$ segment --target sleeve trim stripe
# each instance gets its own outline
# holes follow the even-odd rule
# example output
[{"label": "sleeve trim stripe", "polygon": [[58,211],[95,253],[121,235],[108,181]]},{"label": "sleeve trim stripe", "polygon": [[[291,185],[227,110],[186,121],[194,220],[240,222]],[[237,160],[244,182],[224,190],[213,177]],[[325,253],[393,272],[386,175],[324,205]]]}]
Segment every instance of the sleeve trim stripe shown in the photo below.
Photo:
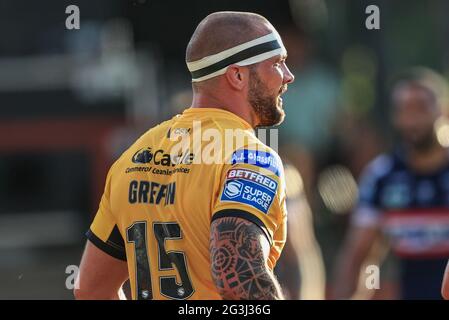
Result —
[{"label": "sleeve trim stripe", "polygon": [[241,210],[237,209],[226,209],[218,211],[213,215],[211,222],[211,223],[217,219],[222,218],[230,217],[241,218],[249,221],[253,223],[259,227],[261,229],[268,240],[271,246],[273,245],[273,241],[263,221],[254,215],[246,211]]},{"label": "sleeve trim stripe", "polygon": [[120,251],[125,251],[125,247],[123,238],[122,237],[117,226],[118,225],[115,225],[109,237],[106,242],[106,243]]},{"label": "sleeve trim stripe", "polygon": [[126,255],[125,251],[119,249],[110,245],[110,244],[106,243],[99,238],[93,233],[91,229],[89,229],[86,234],[87,238],[98,248],[113,257],[123,261],[126,261]]}]

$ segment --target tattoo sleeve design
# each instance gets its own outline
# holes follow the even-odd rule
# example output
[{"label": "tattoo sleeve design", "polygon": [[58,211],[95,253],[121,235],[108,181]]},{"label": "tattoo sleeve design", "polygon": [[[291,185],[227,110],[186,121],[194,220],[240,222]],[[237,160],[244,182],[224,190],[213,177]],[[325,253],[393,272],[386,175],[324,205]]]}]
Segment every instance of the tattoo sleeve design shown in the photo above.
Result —
[{"label": "tattoo sleeve design", "polygon": [[279,286],[272,272],[268,269],[263,251],[262,241],[266,241],[264,233],[257,225],[242,218],[227,217],[225,218],[220,218],[212,222],[211,229],[210,251],[211,257],[211,268],[213,280],[224,299],[262,300],[269,299],[282,299],[282,295],[280,291]]}]

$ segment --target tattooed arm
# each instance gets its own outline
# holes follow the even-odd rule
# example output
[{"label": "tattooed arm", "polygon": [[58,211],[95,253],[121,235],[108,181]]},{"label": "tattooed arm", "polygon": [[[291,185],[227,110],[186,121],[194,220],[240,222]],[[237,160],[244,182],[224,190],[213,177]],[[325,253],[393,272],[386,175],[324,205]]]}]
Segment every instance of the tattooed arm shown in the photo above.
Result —
[{"label": "tattooed arm", "polygon": [[211,225],[210,252],[212,277],[220,293],[224,299],[237,300],[252,300],[283,299],[279,284],[275,278],[273,272],[267,267],[267,262],[270,246],[267,238],[262,229],[255,224],[243,218],[227,217],[222,217],[213,221]]}]

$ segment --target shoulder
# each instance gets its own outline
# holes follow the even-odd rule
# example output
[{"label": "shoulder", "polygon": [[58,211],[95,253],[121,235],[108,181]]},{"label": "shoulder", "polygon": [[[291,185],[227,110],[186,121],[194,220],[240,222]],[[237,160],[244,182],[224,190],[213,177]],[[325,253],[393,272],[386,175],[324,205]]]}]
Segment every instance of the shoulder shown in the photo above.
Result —
[{"label": "shoulder", "polygon": [[282,161],[277,152],[263,143],[258,140],[251,144],[248,144],[243,147],[235,149],[232,154],[230,161],[232,165],[237,164],[248,164],[265,169],[272,172],[272,173],[281,178],[283,178],[284,172]]},{"label": "shoulder", "polygon": [[390,154],[381,154],[374,159],[366,166],[359,179],[359,200],[369,200],[374,201],[375,195],[378,191],[382,184],[382,181],[392,173],[397,165],[397,161],[394,155]]},{"label": "shoulder", "polygon": [[170,133],[169,129],[172,122],[172,118],[159,124],[149,129],[138,138],[120,155],[111,167],[110,174],[116,175],[125,172],[127,168],[135,166],[141,166],[149,163],[154,155],[155,150],[154,149],[155,141],[160,141],[169,135]]},{"label": "shoulder", "polygon": [[396,165],[397,160],[395,159],[394,155],[385,153],[380,155],[375,158],[370,162],[368,164],[363,171],[361,176],[361,180],[367,180],[365,179],[375,180],[379,180],[385,177],[393,171]]}]

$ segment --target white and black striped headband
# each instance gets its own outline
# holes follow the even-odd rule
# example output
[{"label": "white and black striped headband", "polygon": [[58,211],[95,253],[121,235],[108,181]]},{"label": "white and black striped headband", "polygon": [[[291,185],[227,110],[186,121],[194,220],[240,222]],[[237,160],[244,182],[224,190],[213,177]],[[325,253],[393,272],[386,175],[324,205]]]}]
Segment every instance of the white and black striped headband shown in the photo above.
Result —
[{"label": "white and black striped headband", "polygon": [[206,80],[225,73],[228,67],[233,64],[240,66],[246,66],[260,62],[281,54],[286,54],[286,50],[279,35],[275,32],[263,36],[236,46],[213,55],[207,56],[199,60],[191,62],[187,62],[187,66],[192,76],[192,82],[198,82]]}]

